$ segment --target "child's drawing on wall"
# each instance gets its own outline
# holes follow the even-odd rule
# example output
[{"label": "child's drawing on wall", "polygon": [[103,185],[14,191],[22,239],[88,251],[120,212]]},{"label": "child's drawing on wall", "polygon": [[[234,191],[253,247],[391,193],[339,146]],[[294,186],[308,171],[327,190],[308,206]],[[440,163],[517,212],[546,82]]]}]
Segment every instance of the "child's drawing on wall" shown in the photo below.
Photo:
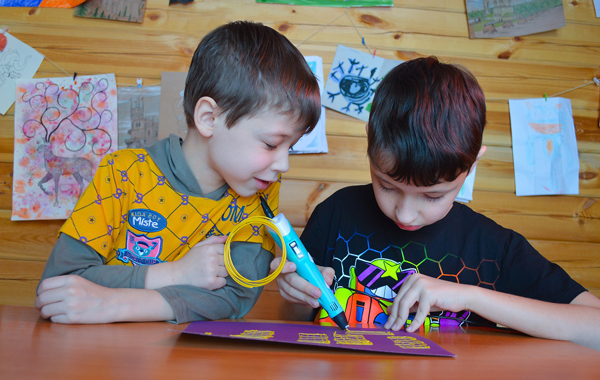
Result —
[{"label": "child's drawing on wall", "polygon": [[390,60],[368,54],[339,44],[330,70],[322,100],[323,106],[333,109],[364,121],[368,122],[370,107],[376,87],[386,73],[402,61]]},{"label": "child's drawing on wall", "polygon": [[187,73],[183,72],[162,72],[161,77],[159,124],[158,139],[160,140],[166,138],[171,134],[175,134],[185,139],[188,128],[183,108],[184,94],[185,84]]},{"label": "child's drawing on wall", "polygon": [[[321,114],[316,126],[310,133],[303,136],[300,139],[290,150],[290,154],[313,153],[328,153],[328,147],[326,135],[326,124],[325,107],[321,106]],[[322,58],[319,56],[304,56],[311,70],[315,75],[318,81],[321,97],[323,94],[324,88],[323,67]]]},{"label": "child's drawing on wall", "polygon": [[11,35],[7,32],[0,32],[0,114],[5,114],[15,100],[15,82],[19,79],[27,79],[32,78],[37,71],[43,60],[44,56],[26,44]]},{"label": "child's drawing on wall", "polygon": [[118,126],[119,132],[118,145],[119,149],[130,148],[143,148],[151,145],[158,141],[159,121],[159,113],[161,97],[161,86],[145,86],[140,88],[134,87],[118,87]]},{"label": "child's drawing on wall", "polygon": [[71,78],[52,78],[17,81],[17,96],[15,110],[15,133],[12,220],[57,219],[65,219],[70,215],[77,200],[91,180],[102,156],[117,149],[117,129],[116,84],[114,74]]},{"label": "child's drawing on wall", "polygon": [[476,171],[476,165],[467,176],[464,183],[456,197],[455,201],[466,203],[473,200],[474,183],[475,179]]},{"label": "child's drawing on wall", "polygon": [[140,23],[143,21],[146,4],[146,0],[87,0],[75,8],[73,15],[79,17],[97,18]]},{"label": "child's drawing on wall", "polygon": [[561,98],[542,99],[509,100],[512,132],[516,191],[517,196],[526,195],[579,194],[579,164],[573,119],[570,100]]}]

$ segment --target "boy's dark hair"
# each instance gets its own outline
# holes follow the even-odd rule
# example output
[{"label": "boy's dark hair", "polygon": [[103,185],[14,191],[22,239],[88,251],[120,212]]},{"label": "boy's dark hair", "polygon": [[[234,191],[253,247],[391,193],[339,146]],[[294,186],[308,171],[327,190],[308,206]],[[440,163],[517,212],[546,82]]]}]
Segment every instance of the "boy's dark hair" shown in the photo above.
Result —
[{"label": "boy's dark hair", "polygon": [[184,110],[188,126],[194,126],[193,116],[197,101],[204,96],[210,97],[216,102],[220,112],[227,112],[226,124],[229,129],[243,117],[253,116],[263,111],[268,110],[295,117],[298,126],[304,128],[306,133],[311,131],[319,119],[321,108],[319,88],[317,80],[299,50],[285,37],[273,29],[259,23],[236,21],[219,27],[207,34],[198,45],[191,62],[186,81],[184,101]]},{"label": "boy's dark hair", "polygon": [[441,63],[436,57],[427,57],[404,62],[393,69],[385,76],[377,88],[371,108],[368,129],[368,155],[371,162],[378,170],[396,180],[418,186],[430,186],[443,182],[453,181],[463,172],[469,170],[475,161],[481,147],[483,131],[486,121],[486,111],[484,94],[475,77],[467,70],[459,66]]}]

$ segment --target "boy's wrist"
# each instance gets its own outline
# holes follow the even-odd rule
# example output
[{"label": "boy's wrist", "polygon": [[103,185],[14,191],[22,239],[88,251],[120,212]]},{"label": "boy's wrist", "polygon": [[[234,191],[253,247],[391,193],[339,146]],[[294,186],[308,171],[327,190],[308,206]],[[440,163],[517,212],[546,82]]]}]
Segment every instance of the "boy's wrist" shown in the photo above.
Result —
[{"label": "boy's wrist", "polygon": [[115,289],[106,300],[106,304],[102,306],[105,313],[105,323],[118,322],[141,321],[174,320],[174,312],[172,308],[166,301],[157,291],[148,289]]},{"label": "boy's wrist", "polygon": [[164,262],[159,264],[151,265],[148,269],[146,274],[145,287],[147,289],[155,289],[167,286],[177,285],[176,278],[175,274],[178,261],[172,262]]},{"label": "boy's wrist", "polygon": [[465,289],[462,291],[464,306],[464,310],[474,311],[480,309],[483,300],[485,296],[485,289],[477,286],[471,285],[464,285]]}]

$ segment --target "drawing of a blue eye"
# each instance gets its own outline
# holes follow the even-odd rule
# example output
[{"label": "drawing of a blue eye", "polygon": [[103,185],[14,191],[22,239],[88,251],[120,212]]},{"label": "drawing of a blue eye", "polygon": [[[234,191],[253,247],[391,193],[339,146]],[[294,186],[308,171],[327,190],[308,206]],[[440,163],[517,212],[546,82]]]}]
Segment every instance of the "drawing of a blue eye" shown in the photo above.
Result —
[{"label": "drawing of a blue eye", "polygon": [[357,76],[351,75],[347,75],[340,79],[339,86],[340,91],[345,99],[353,103],[358,104],[362,104],[369,100],[371,94],[370,87],[370,83],[369,78],[365,78]]}]

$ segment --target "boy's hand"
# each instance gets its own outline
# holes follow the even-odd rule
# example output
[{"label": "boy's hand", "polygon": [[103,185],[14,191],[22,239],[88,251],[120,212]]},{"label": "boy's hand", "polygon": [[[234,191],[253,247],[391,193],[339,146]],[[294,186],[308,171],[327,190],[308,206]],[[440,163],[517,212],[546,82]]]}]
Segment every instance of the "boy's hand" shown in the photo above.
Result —
[{"label": "boy's hand", "polygon": [[[318,300],[321,296],[321,292],[319,288],[311,284],[297,274],[295,264],[287,260],[282,271],[276,279],[282,297],[289,302],[294,303],[305,303],[315,308],[320,306]],[[327,267],[323,267],[316,265],[323,276],[328,286],[332,285],[334,274],[333,268]],[[276,270],[281,261],[280,256],[271,262],[271,270]]]},{"label": "boy's hand", "polygon": [[224,261],[224,244],[228,236],[212,236],[193,246],[186,255],[176,262],[178,267],[180,284],[187,284],[210,290],[215,290],[221,288],[226,285],[226,279],[229,275],[226,269]]},{"label": "boy's hand", "polygon": [[212,236],[194,245],[180,260],[172,262],[162,263],[150,266],[146,278],[146,289],[155,289],[167,286],[178,285],[190,285],[195,286],[209,290],[215,290],[221,288],[226,285],[226,279],[228,273],[225,267],[223,254],[224,250],[224,246],[227,236]]},{"label": "boy's hand", "polygon": [[49,278],[42,281],[38,289],[38,295],[35,301],[35,305],[43,318],[50,319],[54,322],[61,323],[107,323],[112,321],[108,311],[110,308],[106,307],[106,302],[109,298],[113,290],[96,284],[76,275],[67,275]]},{"label": "boy's hand", "polygon": [[413,320],[410,325],[405,329],[409,332],[415,332],[424,322],[430,311],[448,310],[446,311],[458,312],[464,310],[468,310],[467,303],[468,286],[437,279],[420,274],[412,274],[401,287],[392,305],[388,309],[389,316],[384,328],[398,331],[403,327],[411,312],[416,312]]}]

